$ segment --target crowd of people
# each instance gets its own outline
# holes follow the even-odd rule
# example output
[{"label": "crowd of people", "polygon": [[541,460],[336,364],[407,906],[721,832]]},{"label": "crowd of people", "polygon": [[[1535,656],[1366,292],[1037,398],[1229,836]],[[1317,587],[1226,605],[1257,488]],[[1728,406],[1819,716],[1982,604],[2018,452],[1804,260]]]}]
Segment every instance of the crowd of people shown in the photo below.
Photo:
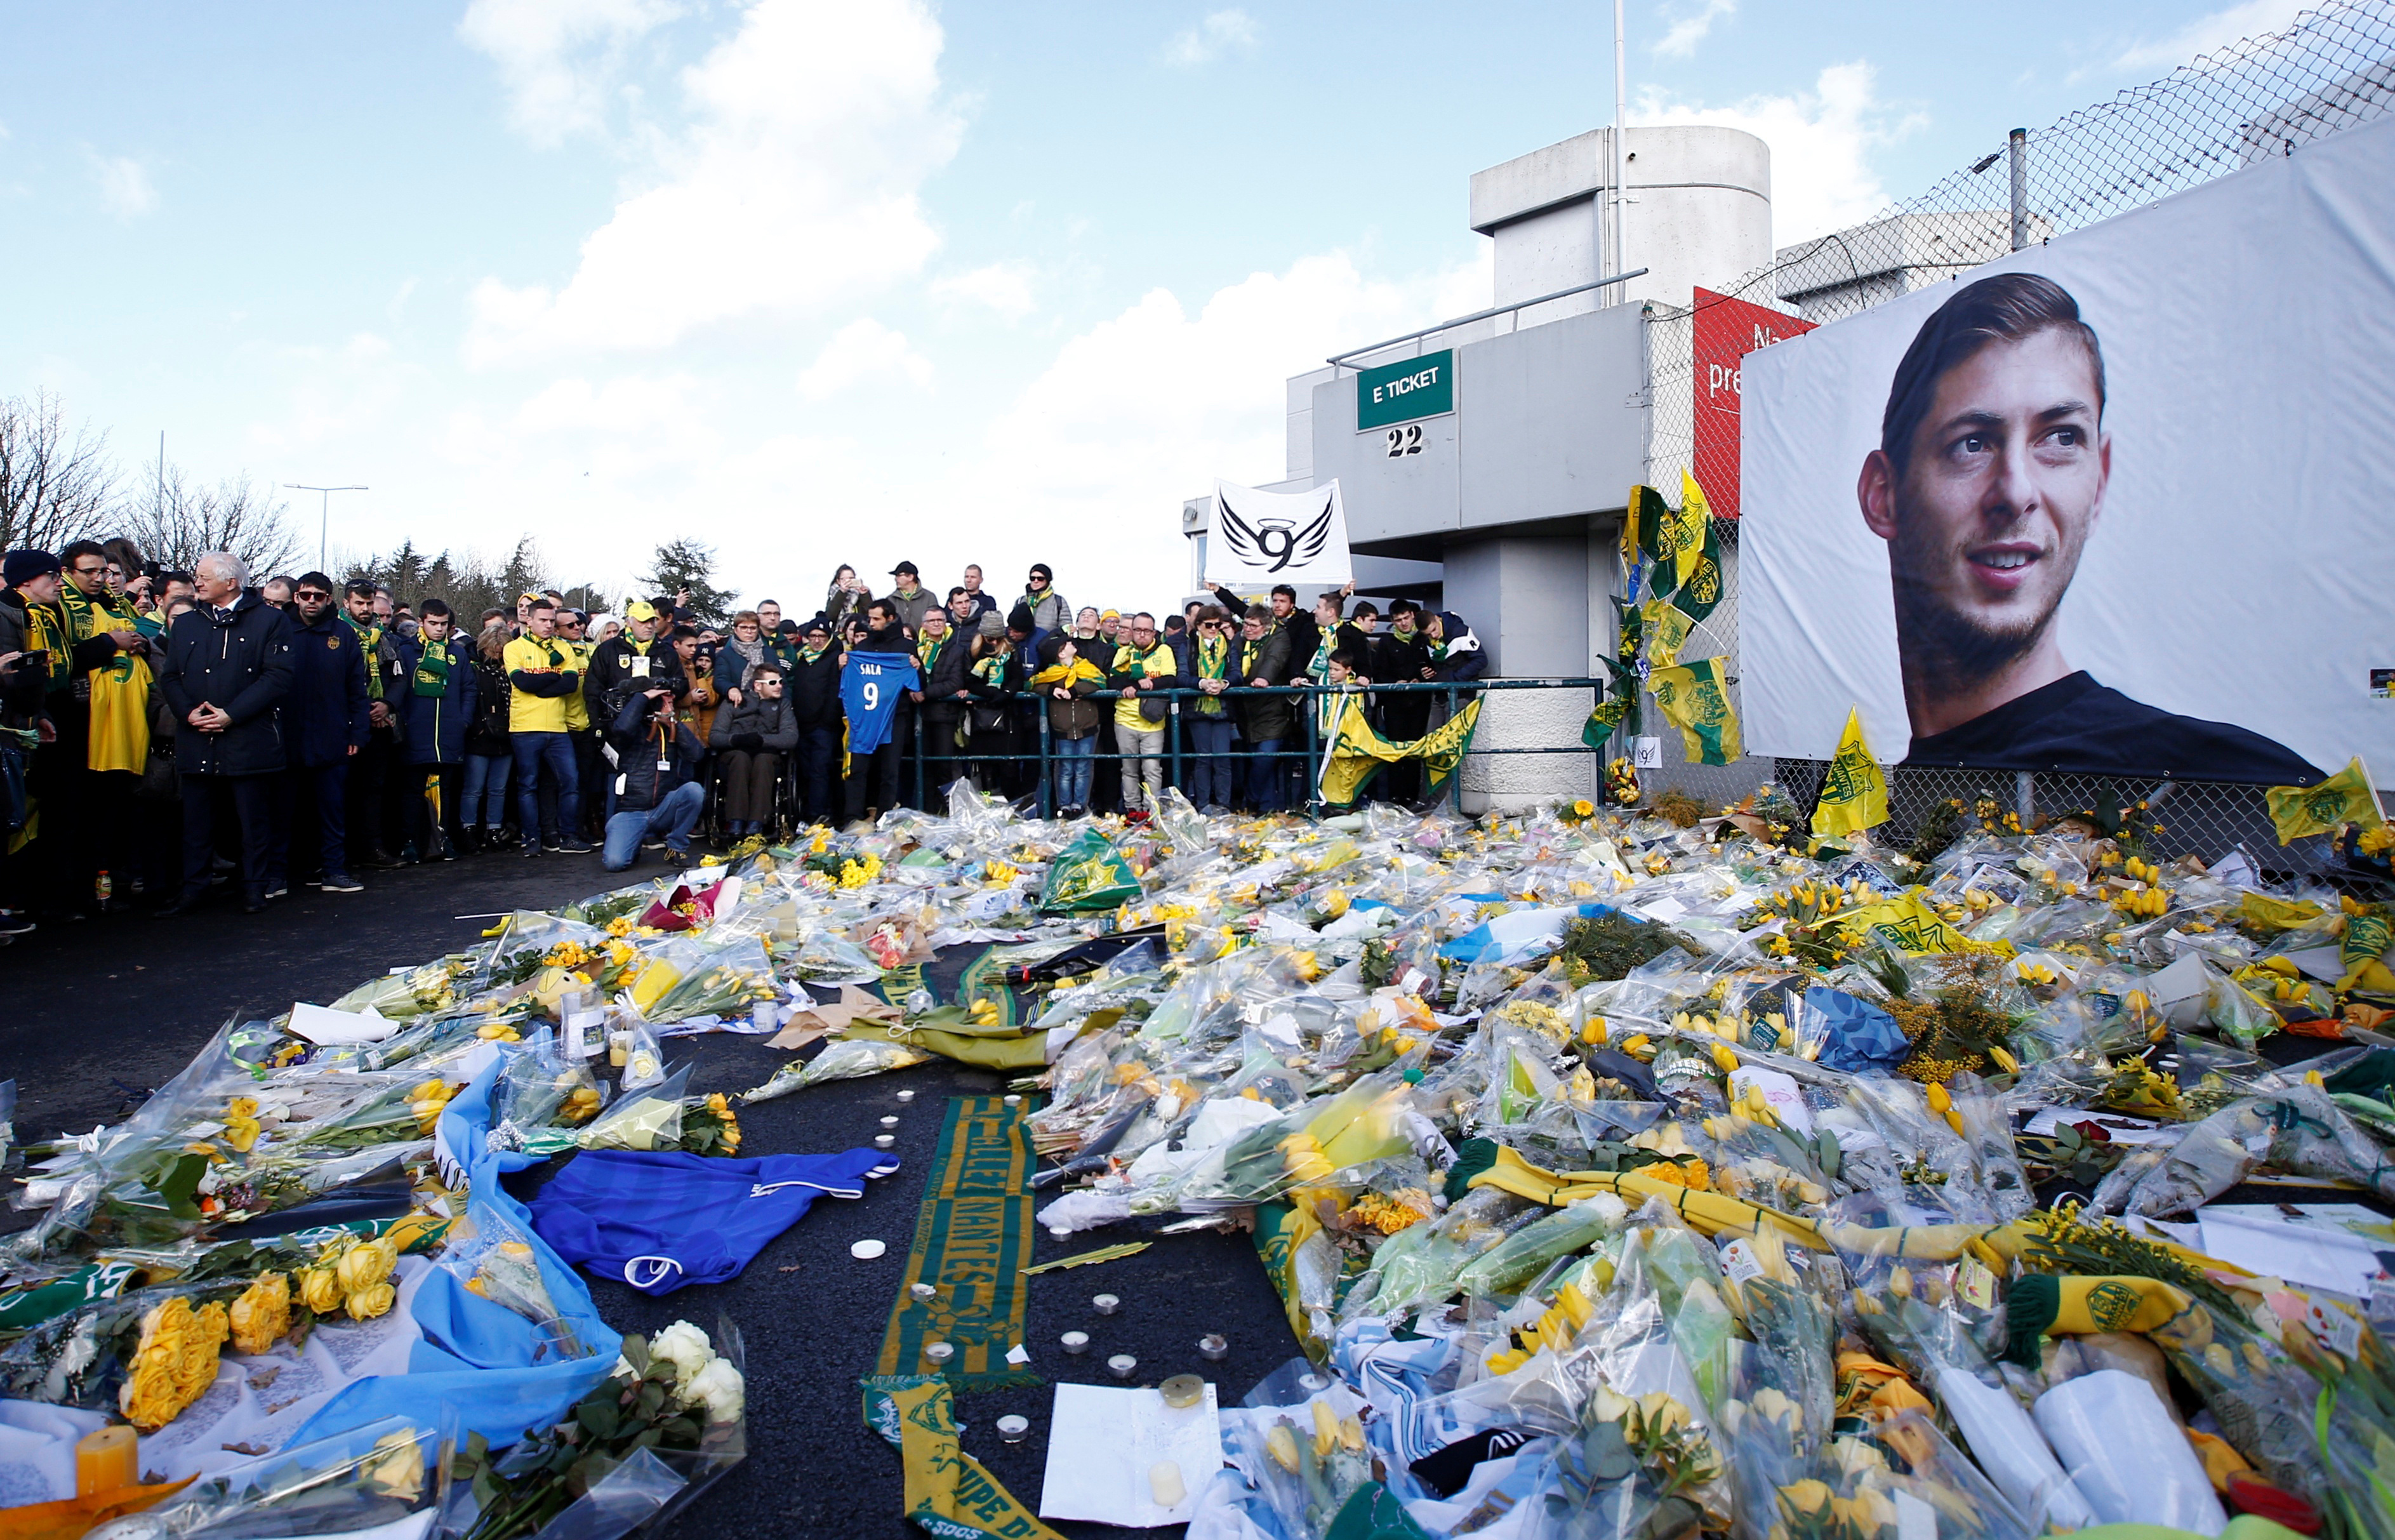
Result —
[{"label": "crowd of people", "polygon": [[[769,598],[718,625],[690,610],[687,592],[633,600],[619,617],[592,616],[545,591],[469,617],[436,595],[407,602],[371,579],[310,572],[258,579],[236,555],[213,551],[186,572],[161,569],[119,538],[0,557],[0,770],[7,850],[0,859],[0,938],[145,901],[162,917],[188,912],[223,886],[254,913],[298,885],[355,893],[362,872],[480,853],[600,854],[607,870],[629,869],[645,848],[684,866],[704,816],[725,845],[789,826],[855,821],[939,792],[958,777],[1074,816],[1100,811],[1145,819],[1169,779],[1207,810],[1278,811],[1302,799],[1309,769],[1303,712],[1356,695],[1385,738],[1421,737],[1449,707],[1442,693],[1372,686],[1468,682],[1486,669],[1478,640],[1460,617],[1400,598],[1383,614],[1348,589],[1302,599],[1288,584],[1253,602],[1220,589],[1169,616],[1070,604],[1040,563],[1011,603],[986,591],[977,564],[940,595],[902,562],[880,597],[844,564],[803,618]],[[1403,762],[1383,774],[1373,794],[1404,802],[1420,795],[1419,767]]]}]

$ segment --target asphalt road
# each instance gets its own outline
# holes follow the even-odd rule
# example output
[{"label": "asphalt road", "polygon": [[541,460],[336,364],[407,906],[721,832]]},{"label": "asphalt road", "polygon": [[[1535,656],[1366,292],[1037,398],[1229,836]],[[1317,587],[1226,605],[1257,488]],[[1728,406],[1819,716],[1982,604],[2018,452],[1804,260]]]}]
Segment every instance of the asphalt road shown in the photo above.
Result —
[{"label": "asphalt road", "polygon": [[[856,1378],[871,1372],[897,1288],[948,1095],[999,1092],[1002,1077],[938,1061],[893,1075],[825,1085],[742,1111],[744,1154],[829,1152],[869,1144],[882,1115],[901,1114],[895,1148],[906,1166],[852,1203],[825,1199],[733,1281],[650,1298],[617,1283],[592,1283],[602,1315],[618,1330],[649,1332],[681,1318],[712,1331],[721,1314],[739,1325],[748,1352],[749,1457],[672,1524],[672,1536],[920,1536],[903,1516],[899,1456],[862,1425]],[[488,920],[452,917],[558,905],[615,884],[591,857],[493,856],[369,876],[367,892],[331,897],[302,890],[250,918],[232,905],[167,923],[134,914],[46,930],[0,950],[0,973],[13,973],[10,1009],[0,1016],[0,1078],[19,1081],[20,1137],[120,1120],[145,1092],[176,1074],[229,1016],[271,1015],[304,998],[324,1003],[365,978],[473,944]],[[1124,1351],[1139,1359],[1137,1384],[1202,1371],[1227,1405],[1298,1349],[1247,1238],[1209,1233],[1162,1238],[1137,1257],[1032,1278],[1026,1334],[1035,1371],[1052,1379],[1112,1384],[1105,1358]],[[960,1396],[963,1445],[1035,1511],[1044,1475],[1051,1392],[1043,1387]],[[668,1041],[669,1061],[695,1055],[694,1092],[743,1090],[760,1083],[788,1056],[748,1039],[717,1035]],[[1039,1233],[1037,1260],[1145,1236],[1120,1226],[1060,1242]],[[1008,1412],[1027,1416],[1033,1431],[1021,1444],[1003,1444],[994,1426]],[[1209,1365],[1195,1346],[1209,1332],[1229,1339],[1229,1358]],[[850,1258],[850,1242],[870,1237],[886,1241],[887,1255],[870,1264]],[[1055,1344],[1076,1328],[1092,1337],[1088,1355],[1070,1359]],[[1059,1523],[1067,1535],[1179,1533]],[[1121,1313],[1100,1318],[1089,1299],[1101,1291],[1122,1297]],[[0,1230],[20,1228],[30,1215],[0,1215]]]}]

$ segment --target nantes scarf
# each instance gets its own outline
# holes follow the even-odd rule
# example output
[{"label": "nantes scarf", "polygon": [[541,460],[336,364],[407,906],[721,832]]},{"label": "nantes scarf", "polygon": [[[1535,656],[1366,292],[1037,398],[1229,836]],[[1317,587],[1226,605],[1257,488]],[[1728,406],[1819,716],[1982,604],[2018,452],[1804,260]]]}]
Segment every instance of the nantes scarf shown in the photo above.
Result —
[{"label": "nantes scarf", "polygon": [[[357,633],[365,659],[368,698],[378,701],[384,698],[383,683],[377,659],[378,649],[384,635],[383,630],[379,625],[359,622],[343,610],[340,618]],[[552,649],[550,658],[552,667],[562,661]]]},{"label": "nantes scarf", "polygon": [[413,674],[412,692],[417,697],[440,697],[445,695],[453,662],[449,653],[450,643],[424,643]]}]

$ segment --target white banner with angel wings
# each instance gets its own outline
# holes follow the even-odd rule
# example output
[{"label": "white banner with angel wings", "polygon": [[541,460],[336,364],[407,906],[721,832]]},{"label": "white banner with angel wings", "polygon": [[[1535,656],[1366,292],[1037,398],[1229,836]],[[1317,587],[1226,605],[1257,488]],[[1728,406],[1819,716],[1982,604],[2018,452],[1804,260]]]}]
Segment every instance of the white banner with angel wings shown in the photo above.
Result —
[{"label": "white banner with angel wings", "polygon": [[1217,481],[1216,519],[1207,548],[1204,578],[1208,586],[1221,586],[1244,594],[1259,593],[1284,582],[1301,590],[1301,609],[1311,604],[1312,589],[1338,589],[1353,578],[1348,535],[1338,481],[1293,494],[1267,492]]}]

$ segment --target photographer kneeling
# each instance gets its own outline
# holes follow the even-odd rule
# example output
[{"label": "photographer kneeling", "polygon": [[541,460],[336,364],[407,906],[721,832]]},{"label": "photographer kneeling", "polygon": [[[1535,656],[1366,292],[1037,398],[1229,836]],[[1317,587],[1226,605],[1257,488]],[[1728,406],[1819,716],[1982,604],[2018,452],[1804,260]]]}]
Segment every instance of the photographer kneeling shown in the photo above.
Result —
[{"label": "photographer kneeling", "polygon": [[642,843],[664,843],[668,866],[679,868],[689,865],[689,836],[702,811],[706,790],[695,776],[705,752],[695,737],[674,717],[672,684],[667,682],[628,694],[617,708],[606,733],[606,748],[614,759],[615,771],[602,860],[603,870],[619,871],[631,867]]}]

